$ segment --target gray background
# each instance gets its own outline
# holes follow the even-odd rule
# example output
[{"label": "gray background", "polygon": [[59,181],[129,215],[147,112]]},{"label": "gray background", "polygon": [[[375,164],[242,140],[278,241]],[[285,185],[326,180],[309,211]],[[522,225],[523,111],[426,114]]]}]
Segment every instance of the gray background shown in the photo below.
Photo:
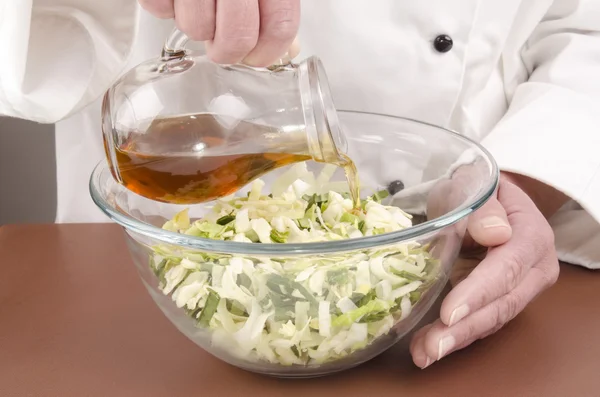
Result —
[{"label": "gray background", "polygon": [[54,125],[45,125],[12,118],[0,117],[0,225],[14,223],[53,223],[55,219],[56,207],[56,181]]}]

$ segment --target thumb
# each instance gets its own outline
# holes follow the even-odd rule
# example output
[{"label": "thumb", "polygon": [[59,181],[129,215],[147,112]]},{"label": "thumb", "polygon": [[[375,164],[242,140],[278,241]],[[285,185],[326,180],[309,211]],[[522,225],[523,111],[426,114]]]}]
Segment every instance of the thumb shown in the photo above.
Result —
[{"label": "thumb", "polygon": [[494,247],[505,243],[511,238],[512,232],[505,209],[495,196],[478,210],[471,215],[469,219],[467,229],[472,239],[477,243],[486,247]]}]

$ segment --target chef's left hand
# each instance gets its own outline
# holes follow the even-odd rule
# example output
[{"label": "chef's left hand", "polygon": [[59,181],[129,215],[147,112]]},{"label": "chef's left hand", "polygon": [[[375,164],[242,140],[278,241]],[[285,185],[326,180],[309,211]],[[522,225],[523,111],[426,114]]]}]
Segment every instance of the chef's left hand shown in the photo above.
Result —
[{"label": "chef's left hand", "polygon": [[[544,215],[530,196],[538,197],[529,191],[529,195],[515,184],[516,179],[508,175],[502,175],[497,196],[470,217],[467,229],[469,236],[465,240],[470,246],[473,241],[481,247],[489,247],[483,261],[467,260],[458,262],[451,277],[453,288],[443,301],[439,320],[417,331],[413,337],[410,348],[414,363],[423,369],[453,352],[496,332],[516,316],[541,292],[556,282],[559,272],[558,260],[555,250],[553,232]],[[555,211],[560,205],[555,205],[548,210]],[[561,196],[559,202],[566,200]]]}]

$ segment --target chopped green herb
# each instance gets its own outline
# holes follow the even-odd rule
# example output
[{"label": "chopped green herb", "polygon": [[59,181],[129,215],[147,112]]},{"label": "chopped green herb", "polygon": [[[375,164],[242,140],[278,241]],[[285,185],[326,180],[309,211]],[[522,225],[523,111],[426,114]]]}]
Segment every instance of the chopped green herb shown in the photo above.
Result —
[{"label": "chopped green herb", "polygon": [[373,201],[380,202],[385,198],[386,198],[389,196],[389,192],[386,190],[382,190],[377,192],[372,196]]},{"label": "chopped green herb", "polygon": [[219,225],[224,226],[235,220],[235,216],[233,215],[225,215],[217,220],[216,223]]},{"label": "chopped green herb", "polygon": [[363,234],[366,233],[366,227],[365,222],[366,221],[362,220],[358,223],[358,228]]},{"label": "chopped green herb", "polygon": [[296,357],[300,357],[300,354],[296,346],[297,345],[293,345],[291,348],[292,351]]},{"label": "chopped green herb", "polygon": [[392,272],[400,277],[401,277],[409,281],[422,281],[424,277],[420,277],[414,274],[407,271],[394,271],[392,267]]},{"label": "chopped green herb", "polygon": [[198,320],[198,325],[205,328],[209,326],[210,322],[216,311],[219,303],[220,299],[219,295],[213,291],[210,291],[205,305],[202,311]]},{"label": "chopped green herb", "polygon": [[271,240],[277,243],[285,243],[287,240],[289,233],[289,232],[282,233],[276,230],[277,229],[272,229],[270,235]]},{"label": "chopped green herb", "polygon": [[343,214],[340,219],[340,222],[345,222],[353,224],[358,221],[358,217],[354,215],[347,212]]}]

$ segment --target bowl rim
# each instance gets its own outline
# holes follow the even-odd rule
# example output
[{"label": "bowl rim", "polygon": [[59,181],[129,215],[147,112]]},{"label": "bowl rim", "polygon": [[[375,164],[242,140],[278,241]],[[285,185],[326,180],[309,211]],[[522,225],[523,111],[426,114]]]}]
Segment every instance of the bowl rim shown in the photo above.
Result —
[{"label": "bowl rim", "polygon": [[240,242],[215,240],[168,231],[156,226],[140,221],[117,210],[105,199],[98,189],[95,183],[99,178],[103,170],[108,168],[106,159],[101,160],[95,167],[89,179],[89,191],[92,199],[102,212],[113,221],[126,229],[170,245],[175,245],[191,249],[210,252],[249,255],[299,255],[310,254],[314,255],[370,249],[416,239],[435,232],[460,221],[484,205],[495,192],[499,183],[499,169],[495,160],[489,151],[477,142],[454,131],[437,125],[409,118],[371,112],[348,110],[338,110],[338,113],[359,114],[397,119],[435,128],[452,135],[457,139],[476,148],[482,152],[491,167],[491,173],[490,182],[470,202],[466,202],[461,206],[442,216],[402,230],[383,234],[335,241],[303,243],[269,244],[252,244]]}]

